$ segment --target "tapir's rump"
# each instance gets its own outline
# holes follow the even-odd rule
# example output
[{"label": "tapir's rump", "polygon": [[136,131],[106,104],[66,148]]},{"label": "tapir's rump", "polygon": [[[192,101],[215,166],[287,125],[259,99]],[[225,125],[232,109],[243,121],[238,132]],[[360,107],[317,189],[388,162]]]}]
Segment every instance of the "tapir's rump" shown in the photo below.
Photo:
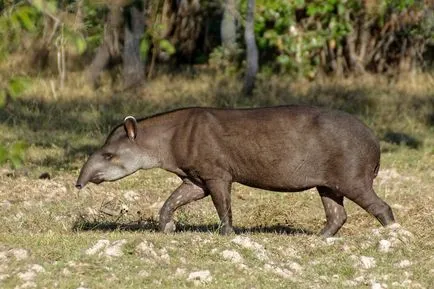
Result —
[{"label": "tapir's rump", "polygon": [[376,195],[371,185],[379,168],[380,156],[379,142],[369,128],[350,114],[308,106],[282,106],[268,108],[242,109],[187,108],[156,115],[137,121],[133,118],[126,118],[124,123],[113,130],[103,147],[92,155],[81,171],[77,186],[82,187],[89,181],[97,183],[119,179],[140,169],[159,167],[176,174],[183,180],[183,184],[172,193],[160,212],[160,226],[162,230],[175,229],[171,224],[173,212],[180,206],[210,195],[222,222],[222,233],[232,232],[230,197],[231,182],[236,182],[253,187],[277,191],[294,192],[316,187],[324,204],[327,223],[321,234],[327,236],[335,234],[347,219],[342,198],[347,197],[376,217],[385,226],[395,221],[390,207]]}]

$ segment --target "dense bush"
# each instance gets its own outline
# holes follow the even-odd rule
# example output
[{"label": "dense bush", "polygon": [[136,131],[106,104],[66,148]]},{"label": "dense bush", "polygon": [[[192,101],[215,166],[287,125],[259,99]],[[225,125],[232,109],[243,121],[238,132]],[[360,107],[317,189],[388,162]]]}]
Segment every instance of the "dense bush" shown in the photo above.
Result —
[{"label": "dense bush", "polygon": [[346,0],[308,1],[263,0],[258,3],[256,22],[256,33],[257,41],[261,51],[263,65],[274,71],[295,73],[310,77],[319,72],[342,74],[352,72],[361,72],[368,71],[380,73],[409,71],[418,67],[422,67],[424,60],[422,56],[427,45],[433,45],[434,31],[432,8],[425,5],[423,1],[405,0],[367,1]]},{"label": "dense bush", "polygon": [[[354,0],[298,0],[294,1],[278,0],[258,0],[256,6],[255,30],[260,56],[262,72],[285,73],[312,78],[319,73],[334,74],[362,73],[366,71],[377,73],[392,73],[412,71],[432,63],[432,54],[427,53],[427,47],[432,49],[434,44],[434,23],[433,8],[427,1],[407,0],[358,1]],[[0,55],[4,60],[7,54],[25,51],[34,58],[35,67],[45,69],[51,56],[62,52],[63,58],[52,57],[58,62],[54,66],[59,75],[63,74],[71,55],[75,56],[74,63],[81,62],[84,69],[89,63],[89,58],[97,52],[99,45],[105,41],[110,30],[104,30],[113,25],[113,6],[127,7],[131,1],[113,1],[107,2],[34,0],[30,1],[0,1],[0,38],[4,39],[0,44]],[[220,23],[224,9],[221,1],[166,0],[162,1],[148,1],[144,14],[146,24],[139,50],[143,60],[149,59],[152,67],[169,59],[185,59],[189,61],[172,61],[172,65],[183,63],[193,64],[211,58],[212,67],[229,66],[239,70],[244,59],[242,31],[247,0],[238,1],[238,12],[233,12],[238,25],[238,49],[234,55],[227,56],[219,45]],[[113,30],[111,53],[122,45],[123,29]]]}]

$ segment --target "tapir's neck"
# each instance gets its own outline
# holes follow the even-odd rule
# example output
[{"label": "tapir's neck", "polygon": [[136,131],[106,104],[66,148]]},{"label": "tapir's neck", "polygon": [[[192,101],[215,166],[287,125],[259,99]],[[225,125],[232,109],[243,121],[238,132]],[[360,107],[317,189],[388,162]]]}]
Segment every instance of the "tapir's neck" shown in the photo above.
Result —
[{"label": "tapir's neck", "polygon": [[155,164],[150,166],[146,164],[146,159],[143,168],[147,169],[150,168],[162,168],[170,171],[175,167],[173,155],[171,148],[172,140],[176,130],[177,124],[175,119],[166,119],[161,117],[161,119],[144,120],[138,124],[138,129],[142,131],[143,138],[139,141],[139,145],[143,147],[145,156],[148,157],[151,150],[152,152],[152,157],[155,158]]}]

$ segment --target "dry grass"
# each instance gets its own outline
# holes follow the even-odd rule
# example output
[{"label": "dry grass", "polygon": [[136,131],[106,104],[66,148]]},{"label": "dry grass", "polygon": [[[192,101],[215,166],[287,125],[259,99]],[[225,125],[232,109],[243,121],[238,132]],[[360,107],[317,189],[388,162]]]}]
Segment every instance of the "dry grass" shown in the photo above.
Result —
[{"label": "dry grass", "polygon": [[[106,85],[96,92],[85,86],[79,75],[68,80],[65,90],[52,91],[49,78],[40,78],[26,95],[0,112],[0,144],[25,139],[30,145],[24,168],[12,173],[6,165],[0,172],[0,287],[5,288],[183,288],[189,287],[228,288],[434,288],[434,232],[434,182],[433,85],[431,76],[418,76],[408,83],[371,78],[292,83],[282,78],[260,79],[254,98],[246,100],[238,96],[240,88],[236,81],[212,75],[194,76],[162,76],[135,91],[121,93]],[[166,236],[155,231],[159,208],[179,182],[173,175],[160,170],[140,172],[119,182],[90,186],[79,192],[72,185],[87,154],[101,144],[110,128],[127,114],[142,116],[186,105],[255,106],[302,102],[340,108],[356,114],[371,126],[381,138],[383,151],[381,171],[375,183],[376,191],[391,205],[402,229],[382,230],[377,221],[351,202],[346,203],[349,219],[337,238],[326,241],[314,235],[324,225],[324,214],[320,199],[315,191],[293,194],[266,192],[234,184],[233,193],[234,223],[240,236],[221,237],[217,233],[217,215],[209,198],[193,203],[179,210],[176,215],[178,233]],[[188,280],[191,272],[208,270],[211,277],[201,280]],[[389,252],[379,250],[379,243],[392,243]],[[41,172],[49,172],[51,180],[38,180]],[[418,145],[414,148],[408,138],[415,139]]]}]

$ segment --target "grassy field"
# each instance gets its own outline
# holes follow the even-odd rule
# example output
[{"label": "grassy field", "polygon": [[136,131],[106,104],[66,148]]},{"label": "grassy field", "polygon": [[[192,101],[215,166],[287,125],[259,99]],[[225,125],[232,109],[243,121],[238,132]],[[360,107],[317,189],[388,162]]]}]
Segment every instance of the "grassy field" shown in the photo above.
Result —
[{"label": "grassy field", "polygon": [[[383,78],[365,77],[358,79],[328,80],[313,82],[296,82],[276,77],[260,80],[253,99],[239,97],[240,87],[235,80],[203,74],[194,77],[184,76],[159,77],[136,91],[119,92],[105,79],[104,85],[95,92],[86,86],[80,75],[71,75],[64,90],[52,89],[52,79],[41,78],[19,99],[0,110],[0,144],[26,141],[29,145],[23,167],[14,171],[7,164],[0,169],[0,288],[318,288],[434,288],[434,81],[431,75],[423,75],[395,82]],[[374,130],[381,140],[382,160],[380,172],[375,182],[376,192],[391,205],[400,227],[382,228],[376,220],[351,202],[345,201],[349,219],[336,237],[325,240],[315,235],[323,226],[325,219],[320,198],[315,191],[291,194],[262,191],[235,184],[233,188],[233,212],[237,235],[223,237],[217,234],[218,218],[209,198],[191,204],[179,210],[176,215],[178,232],[167,236],[156,231],[158,211],[170,193],[180,182],[175,176],[161,170],[142,171],[118,182],[89,186],[80,192],[73,187],[78,171],[88,155],[102,144],[111,127],[128,115],[144,116],[182,106],[205,105],[232,107],[276,105],[286,103],[306,103],[342,109],[359,116]],[[39,179],[44,172],[51,179]],[[0,67],[1,73],[6,73],[8,67]]]}]

